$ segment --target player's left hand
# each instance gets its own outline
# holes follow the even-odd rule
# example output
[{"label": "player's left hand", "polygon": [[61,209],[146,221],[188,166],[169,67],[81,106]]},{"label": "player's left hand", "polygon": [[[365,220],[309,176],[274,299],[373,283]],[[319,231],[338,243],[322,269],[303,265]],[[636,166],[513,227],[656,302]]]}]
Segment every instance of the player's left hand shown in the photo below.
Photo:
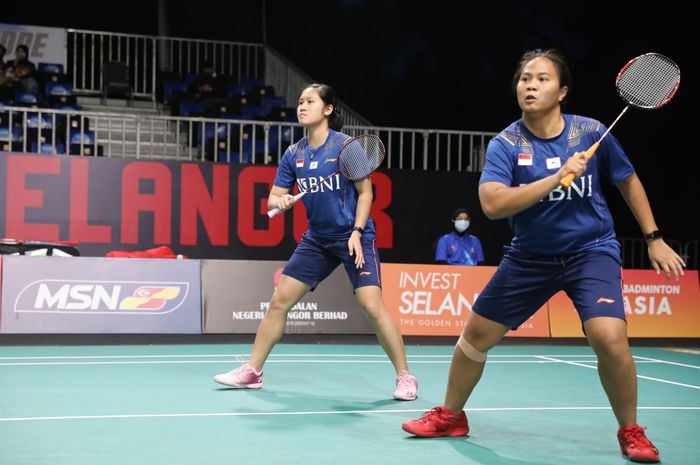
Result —
[{"label": "player's left hand", "polygon": [[358,269],[364,267],[364,258],[361,241],[360,239],[361,235],[358,231],[353,231],[348,241],[348,248],[350,256],[355,256],[355,264]]},{"label": "player's left hand", "polygon": [[652,265],[658,275],[662,270],[665,274],[668,281],[673,273],[676,280],[679,280],[679,276],[684,274],[683,268],[687,265],[682,258],[667,244],[661,238],[648,242],[648,254]]}]

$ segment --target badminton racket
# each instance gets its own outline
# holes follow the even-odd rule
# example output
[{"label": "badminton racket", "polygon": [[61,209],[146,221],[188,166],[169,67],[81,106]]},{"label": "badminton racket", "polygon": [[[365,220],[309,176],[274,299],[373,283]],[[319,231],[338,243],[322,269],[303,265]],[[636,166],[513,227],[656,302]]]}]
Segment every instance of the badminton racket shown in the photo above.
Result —
[{"label": "badminton racket", "polygon": [[[303,190],[294,196],[293,203],[295,203],[309,192],[321,186],[323,182],[330,178],[339,172],[343,176],[352,181],[357,181],[366,178],[381,165],[386,153],[384,145],[379,137],[369,134],[365,134],[356,137],[348,138],[340,149],[337,158],[337,166],[335,171],[331,174],[319,180],[318,183]],[[283,211],[278,208],[268,211],[268,216],[271,218]]]},{"label": "badminton racket", "polygon": [[[601,142],[630,107],[653,110],[660,108],[670,101],[677,91],[680,81],[680,71],[675,62],[663,55],[656,53],[647,53],[632,59],[622,68],[617,77],[616,81],[617,93],[628,104],[596,143],[583,153],[586,159],[590,159],[598,148]],[[575,173],[570,173],[560,180],[560,185],[564,188],[568,188],[575,177]]]}]

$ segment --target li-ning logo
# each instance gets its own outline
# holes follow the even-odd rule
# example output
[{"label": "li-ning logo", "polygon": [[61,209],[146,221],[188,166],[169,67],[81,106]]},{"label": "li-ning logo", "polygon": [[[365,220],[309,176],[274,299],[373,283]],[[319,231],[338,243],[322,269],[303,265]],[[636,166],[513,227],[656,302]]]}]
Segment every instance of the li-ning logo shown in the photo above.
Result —
[{"label": "li-ning logo", "polygon": [[15,301],[14,311],[18,313],[64,313],[97,314],[164,314],[172,312],[182,305],[188,294],[189,282],[157,282],[111,281],[53,280],[48,279],[33,282],[21,290]]}]

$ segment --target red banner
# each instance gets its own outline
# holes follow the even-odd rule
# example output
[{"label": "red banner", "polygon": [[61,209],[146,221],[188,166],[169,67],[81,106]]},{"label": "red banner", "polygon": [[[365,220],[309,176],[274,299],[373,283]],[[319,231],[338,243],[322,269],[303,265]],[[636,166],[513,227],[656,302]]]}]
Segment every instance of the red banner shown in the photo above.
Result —
[{"label": "red banner", "polygon": [[[195,258],[271,260],[287,260],[307,227],[306,211],[301,203],[285,214],[271,219],[267,216],[267,200],[276,172],[276,166],[165,160],[144,160],[98,157],[73,157],[46,155],[0,153],[0,236],[29,240],[77,242],[83,256],[102,256],[112,250],[143,250],[166,245],[176,252]],[[372,176],[374,196],[371,212],[377,231],[376,243],[384,261],[430,263],[434,260],[434,241],[447,231],[453,206],[435,207],[439,200],[450,196],[453,184],[458,183],[466,190],[477,188],[478,173],[460,173],[393,170],[375,172]],[[475,235],[490,238],[482,243],[487,262],[498,263],[502,246],[511,240],[506,223],[489,221],[474,207],[471,229]],[[434,186],[429,193],[414,188],[418,183]],[[398,218],[402,228],[394,226]]]}]

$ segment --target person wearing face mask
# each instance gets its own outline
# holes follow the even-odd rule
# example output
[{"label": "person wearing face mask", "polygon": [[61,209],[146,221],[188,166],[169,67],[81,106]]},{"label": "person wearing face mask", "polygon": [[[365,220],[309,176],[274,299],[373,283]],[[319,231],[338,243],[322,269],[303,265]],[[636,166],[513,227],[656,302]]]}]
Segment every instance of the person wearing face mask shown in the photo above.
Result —
[{"label": "person wearing face mask", "polygon": [[435,259],[436,263],[442,264],[475,266],[484,261],[484,256],[480,240],[476,236],[468,234],[470,223],[470,216],[467,210],[463,208],[457,208],[453,213],[451,219],[454,225],[453,230],[449,233],[441,236],[437,244]]}]

